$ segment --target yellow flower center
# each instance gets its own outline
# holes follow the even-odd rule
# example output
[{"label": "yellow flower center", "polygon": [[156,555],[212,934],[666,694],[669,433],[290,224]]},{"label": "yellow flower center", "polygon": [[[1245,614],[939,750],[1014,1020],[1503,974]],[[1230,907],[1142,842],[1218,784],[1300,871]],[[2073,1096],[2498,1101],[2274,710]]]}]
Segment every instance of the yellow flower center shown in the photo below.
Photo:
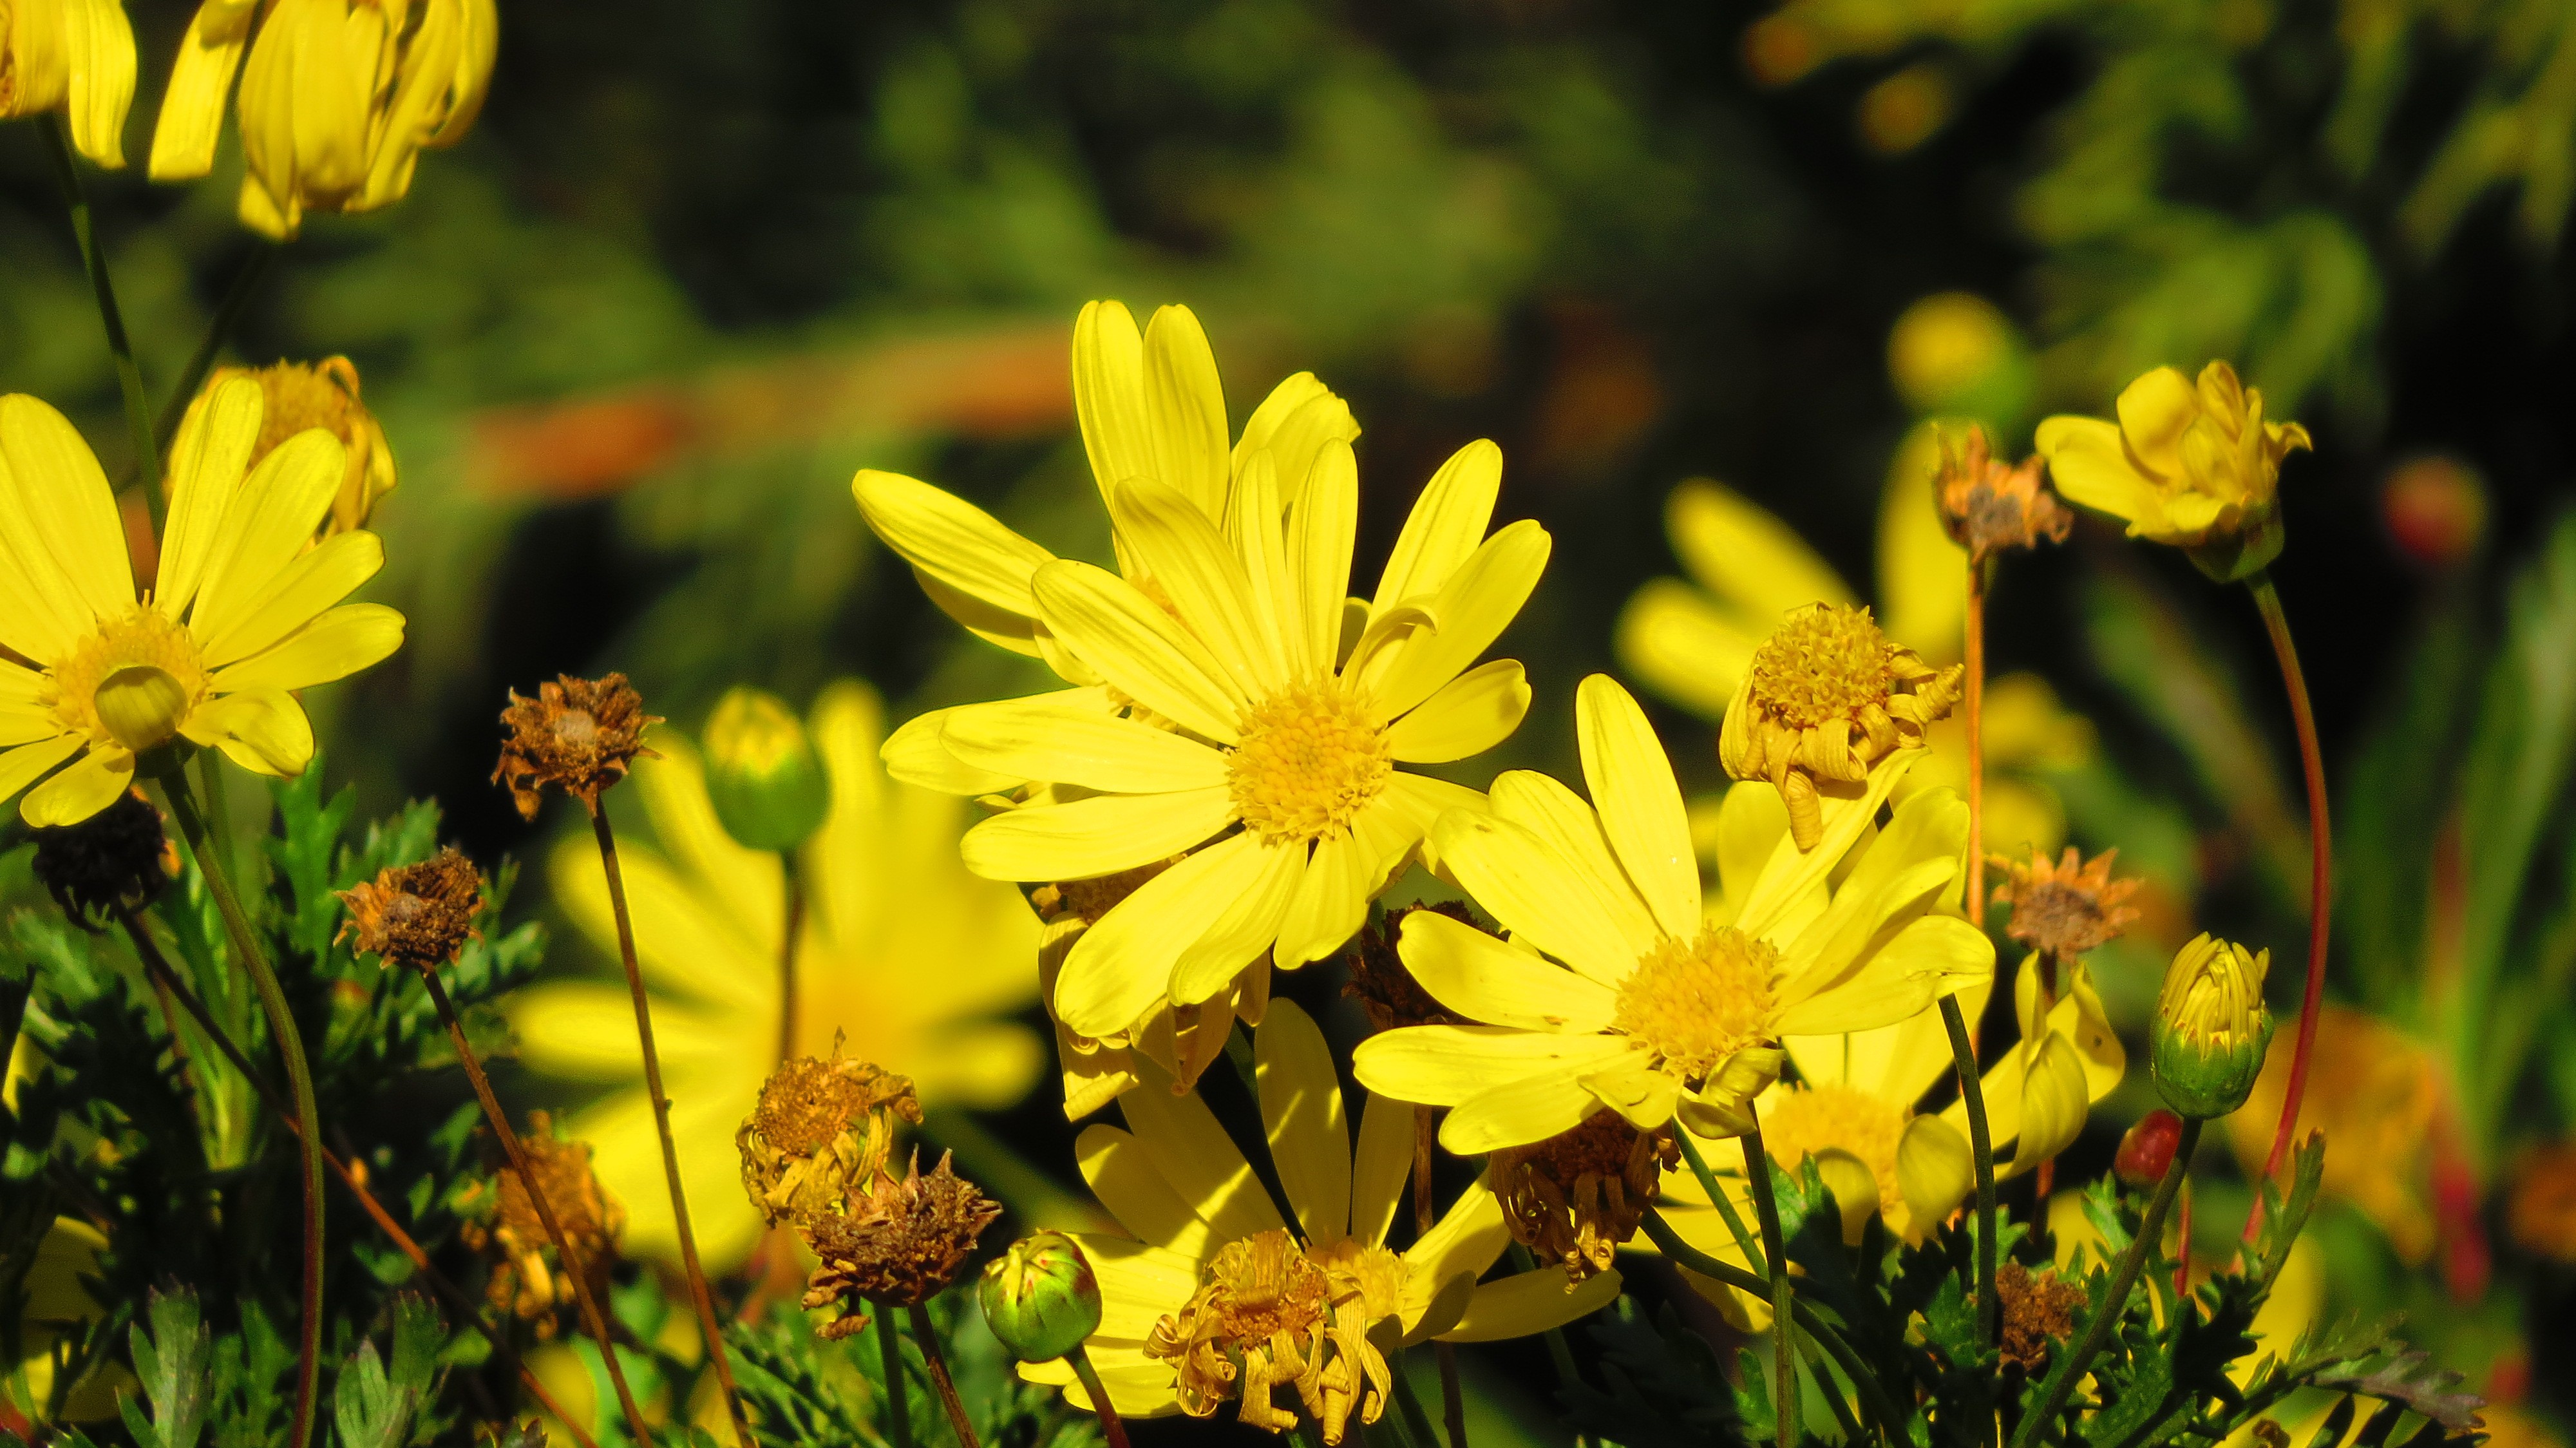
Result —
[{"label": "yellow flower center", "polygon": [[114,743],[138,752],[169,742],[211,686],[198,646],[185,629],[147,601],[122,618],[106,621],[51,670],[56,692],[55,717],[67,730],[86,734],[97,743]]},{"label": "yellow flower center", "polygon": [[1905,1125],[1904,1112],[1875,1095],[1846,1087],[1820,1086],[1785,1092],[1767,1102],[1761,1118],[1764,1143],[1774,1158],[1789,1169],[1814,1154],[1834,1148],[1849,1153],[1869,1168],[1877,1183],[1882,1211],[1893,1219],[1904,1203],[1897,1173],[1898,1152]]},{"label": "yellow flower center", "polygon": [[1311,842],[1346,831],[1354,817],[1381,792],[1393,761],[1385,733],[1355,697],[1330,681],[1295,685],[1252,706],[1245,714],[1239,743],[1228,752],[1229,784],[1237,812],[1246,827],[1268,843]]},{"label": "yellow flower center", "polygon": [[1328,1273],[1342,1274],[1358,1284],[1365,1320],[1372,1322],[1399,1314],[1408,1270],[1402,1256],[1380,1245],[1374,1245],[1357,1238],[1346,1238],[1321,1246],[1309,1245],[1307,1258]]},{"label": "yellow flower center", "polygon": [[1779,959],[1775,949],[1730,927],[1707,927],[1690,941],[1667,941],[1645,956],[1619,988],[1613,1025],[1655,1053],[1664,1069],[1688,1082],[1698,1082],[1727,1057],[1768,1040],[1775,1006],[1771,982]]},{"label": "yellow flower center", "polygon": [[1795,614],[1756,651],[1748,671],[1753,703],[1771,717],[1800,730],[1856,721],[1872,706],[1885,707],[1893,684],[1890,647],[1866,608],[1820,605]]},{"label": "yellow flower center", "polygon": [[1277,1433],[1296,1426],[1298,1419],[1273,1402],[1276,1389],[1287,1386],[1320,1424],[1326,1444],[1337,1444],[1354,1409],[1366,1423],[1377,1419],[1389,1381],[1386,1363],[1364,1336],[1371,1276],[1392,1302],[1401,1291],[1401,1275],[1370,1259],[1372,1249],[1331,1248],[1320,1265],[1282,1228],[1230,1242],[1207,1262],[1200,1286],[1178,1310],[1159,1319],[1143,1347],[1148,1357],[1173,1363],[1177,1404],[1189,1415],[1207,1418],[1229,1397],[1237,1401],[1239,1421]]}]

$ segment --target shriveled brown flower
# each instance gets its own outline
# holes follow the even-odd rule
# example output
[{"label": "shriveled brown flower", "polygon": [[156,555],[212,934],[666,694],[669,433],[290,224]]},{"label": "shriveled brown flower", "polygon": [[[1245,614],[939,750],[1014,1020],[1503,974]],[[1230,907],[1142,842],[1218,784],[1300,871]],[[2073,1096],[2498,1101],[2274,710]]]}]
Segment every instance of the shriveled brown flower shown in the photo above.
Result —
[{"label": "shriveled brown flower", "polygon": [[550,785],[579,800],[596,815],[600,794],[623,778],[637,755],[659,757],[641,743],[644,730],[662,720],[645,714],[639,697],[619,672],[593,681],[566,675],[541,685],[535,699],[512,693],[500,720],[508,731],[492,781],[508,786],[523,817],[533,820],[540,806],[542,789]]},{"label": "shriveled brown flower", "polygon": [[159,896],[179,870],[178,860],[164,829],[158,809],[131,789],[112,804],[76,825],[32,829],[35,846],[32,870],[69,919],[87,929],[98,929],[125,911],[143,908]]},{"label": "shriveled brown flower", "polygon": [[1988,858],[2007,875],[1993,887],[1992,900],[2011,905],[2010,936],[2033,949],[2061,960],[2073,960],[2117,937],[2140,918],[2140,912],[2126,903],[2143,886],[2140,878],[2112,878],[2116,847],[2084,863],[2078,850],[2070,845],[2055,865],[2038,851],[2024,864],[1999,855]]},{"label": "shriveled brown flower", "polygon": [[482,875],[470,859],[451,845],[426,861],[383,869],[376,878],[339,894],[350,913],[340,933],[342,939],[353,938],[358,953],[376,955],[389,964],[432,966],[453,959],[473,932],[473,922],[480,906]]},{"label": "shriveled brown flower", "polygon": [[[1257,1025],[1268,1002],[1269,965],[1266,956],[1208,1000],[1190,1006],[1174,1006],[1166,997],[1129,1029],[1108,1037],[1085,1036],[1054,1020],[1067,1120],[1080,1120],[1138,1084],[1137,1055],[1157,1063],[1179,1092],[1189,1089],[1222,1052],[1237,1019]],[[1043,925],[1038,954],[1041,999],[1050,1001],[1065,961],[1091,925],[1146,883],[1187,856],[1176,856],[1102,877],[1037,885],[1028,896]]]},{"label": "shriveled brown flower", "polygon": [[2069,1340],[2074,1330],[2076,1312],[2088,1302],[2083,1288],[2058,1276],[2052,1269],[2035,1275],[2019,1262],[2008,1262],[1997,1271],[1996,1288],[2002,1312],[2002,1355],[2005,1361],[2035,1375],[2044,1365],[2053,1344]]},{"label": "shriveled brown flower", "polygon": [[394,461],[381,426],[362,402],[358,370],[348,358],[336,355],[318,363],[279,362],[259,369],[231,366],[216,369],[206,382],[206,394],[233,377],[249,377],[261,386],[264,404],[261,429],[249,461],[254,466],[280,443],[308,429],[321,428],[339,438],[347,455],[347,468],[320,532],[324,536],[365,528],[375,506],[397,485]]},{"label": "shriveled brown flower", "polygon": [[1239,1422],[1277,1434],[1294,1429],[1300,1420],[1273,1400],[1277,1389],[1292,1386],[1306,1410],[1319,1421],[1326,1444],[1339,1444],[1355,1408],[1365,1424],[1377,1421],[1392,1380],[1384,1358],[1365,1336],[1368,1319],[1365,1286],[1358,1276],[1319,1265],[1284,1229],[1271,1229],[1229,1243],[1209,1259],[1200,1286],[1176,1313],[1164,1315],[1149,1332],[1144,1348],[1146,1356],[1173,1364],[1178,1405],[1192,1417],[1208,1418],[1229,1398],[1237,1400]]},{"label": "shriveled brown flower", "polygon": [[742,1123],[736,1135],[745,1191],[768,1224],[823,1214],[885,1170],[893,1147],[897,1119],[918,1125],[923,1118],[910,1078],[836,1053],[830,1060],[800,1056],[784,1062],[765,1082],[753,1112]]},{"label": "shriveled brown flower", "polygon": [[916,1155],[902,1179],[880,1174],[846,1196],[842,1211],[801,1219],[797,1225],[820,1262],[809,1278],[802,1304],[809,1309],[837,1304],[841,1317],[817,1330],[821,1337],[836,1338],[853,1335],[865,1325],[865,1305],[873,1302],[904,1309],[927,1301],[959,1276],[984,1229],[1000,1215],[1001,1207],[952,1171],[950,1155],[944,1153],[931,1175],[919,1174]]},{"label": "shriveled brown flower", "polygon": [[1405,918],[1416,910],[1430,910],[1475,926],[1470,910],[1457,901],[1407,906],[1372,914],[1345,957],[1350,971],[1342,994],[1359,1002],[1376,1031],[1422,1025],[1464,1025],[1470,1021],[1440,1004],[1404,965],[1397,948]]},{"label": "shriveled brown flower", "polygon": [[461,1240],[470,1250],[490,1252],[494,1259],[486,1294],[493,1308],[531,1323],[540,1339],[554,1335],[560,1316],[578,1301],[569,1272],[582,1273],[595,1293],[604,1298],[625,1216],[622,1206],[605,1194],[591,1168],[591,1148],[587,1143],[558,1141],[547,1112],[532,1112],[520,1140],[538,1187],[570,1244],[574,1261],[567,1265],[550,1237],[518,1171],[504,1164],[488,1179],[473,1183],[457,1200]]},{"label": "shriveled brown flower", "polygon": [[1962,667],[1936,670],[1880,632],[1867,607],[1818,604],[1792,612],[1778,630],[1756,650],[1721,725],[1720,760],[1737,780],[1766,779],[1780,790],[1799,849],[1811,849],[1822,835],[1821,787],[1863,785],[1872,767],[1898,748],[1922,746],[1927,725],[1949,714],[1961,695]]},{"label": "shriveled brown flower", "polygon": [[1942,458],[1933,482],[1938,513],[1949,536],[1969,551],[1972,563],[1981,563],[2007,548],[2033,549],[2042,541],[2063,542],[2072,529],[2073,513],[2043,481],[2044,461],[2035,455],[2014,466],[1993,458],[1982,426],[1971,423],[1963,446],[1955,450],[1946,431],[1940,438]]},{"label": "shriveled brown flower", "polygon": [[1598,1111],[1573,1129],[1535,1144],[1496,1151],[1488,1158],[1488,1175],[1514,1240],[1566,1271],[1570,1292],[1588,1278],[1611,1267],[1615,1251],[1631,1239],[1658,1196],[1662,1172],[1679,1166],[1679,1149],[1670,1125],[1642,1133],[1616,1111]]}]

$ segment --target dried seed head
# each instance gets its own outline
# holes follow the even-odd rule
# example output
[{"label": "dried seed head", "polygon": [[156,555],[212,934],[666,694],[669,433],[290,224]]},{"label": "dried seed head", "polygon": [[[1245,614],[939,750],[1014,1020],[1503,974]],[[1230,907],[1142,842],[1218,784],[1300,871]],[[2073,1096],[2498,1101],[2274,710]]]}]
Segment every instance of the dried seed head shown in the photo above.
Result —
[{"label": "dried seed head", "polygon": [[1941,437],[1942,462],[1934,477],[1935,498],[1945,531],[1979,563],[2008,548],[2033,549],[2042,541],[2063,542],[2072,529],[2073,513],[2043,481],[2043,461],[2035,456],[2013,467],[1993,458],[1982,426],[1971,424],[1963,447],[1955,449],[1946,432]]},{"label": "dried seed head", "polygon": [[830,1060],[800,1056],[783,1063],[765,1082],[753,1113],[744,1120],[736,1135],[745,1191],[769,1224],[829,1213],[851,1192],[884,1173],[893,1147],[897,1119],[918,1125],[923,1117],[909,1078],[836,1053]]},{"label": "dried seed head", "polygon": [[1001,1212],[999,1204],[984,1196],[974,1184],[954,1175],[946,1153],[928,1176],[918,1173],[917,1154],[903,1179],[879,1174],[845,1196],[841,1211],[800,1219],[797,1225],[820,1262],[809,1278],[803,1303],[808,1309],[837,1304],[841,1317],[817,1330],[826,1339],[853,1335],[865,1324],[865,1304],[873,1301],[906,1308],[928,1301],[961,1273],[981,1233]]},{"label": "dried seed head", "polygon": [[358,953],[378,955],[385,963],[430,967],[453,959],[473,932],[473,922],[480,906],[482,877],[472,861],[451,845],[429,860],[383,869],[375,880],[339,893],[349,912],[339,936],[353,939]]},{"label": "dried seed head", "polygon": [[2118,850],[2107,850],[2086,864],[2071,845],[2054,866],[2038,851],[2027,864],[1996,855],[1989,859],[2008,873],[1992,890],[1993,901],[2012,906],[2009,933],[2014,939],[2061,960],[2073,960],[2109,942],[2142,917],[2126,902],[2142,888],[2143,881],[2134,877],[2113,880],[2111,872]]},{"label": "dried seed head", "polygon": [[605,1294],[625,1216],[622,1206],[603,1192],[591,1167],[591,1148],[587,1143],[558,1141],[547,1112],[532,1112],[520,1141],[537,1184],[572,1249],[574,1260],[568,1268],[541,1220],[519,1171],[504,1164],[491,1178],[472,1184],[456,1203],[463,1222],[459,1237],[470,1250],[489,1251],[494,1260],[486,1297],[494,1308],[530,1322],[541,1339],[554,1335],[560,1316],[578,1300],[567,1271],[581,1273],[596,1293]]},{"label": "dried seed head", "polygon": [[1531,1145],[1495,1151],[1488,1161],[1490,1177],[1514,1240],[1566,1270],[1569,1292],[1593,1274],[1610,1269],[1615,1251],[1632,1238],[1659,1194],[1661,1173],[1680,1164],[1678,1146],[1671,1126],[1641,1133],[1617,1112],[1602,1109],[1571,1130]]},{"label": "dried seed head", "polygon": [[106,808],[76,825],[34,828],[34,873],[70,919],[90,930],[105,925],[122,912],[142,908],[155,900],[178,871],[178,860],[166,836],[158,810],[138,793],[130,790]]},{"label": "dried seed head", "polygon": [[492,780],[508,787],[522,816],[533,820],[540,805],[540,791],[550,785],[579,800],[595,814],[600,794],[623,778],[635,756],[657,757],[640,743],[644,730],[661,719],[644,714],[640,698],[622,674],[612,673],[594,681],[564,675],[541,686],[535,699],[512,694],[500,720],[508,732]]},{"label": "dried seed head", "polygon": [[1419,983],[1402,961],[1397,947],[1406,918],[1417,910],[1430,910],[1482,930],[1468,909],[1458,902],[1406,906],[1385,912],[1365,925],[1345,957],[1350,972],[1342,994],[1359,1002],[1376,1031],[1431,1024],[1454,1025],[1468,1024],[1467,1018],[1447,1009]]},{"label": "dried seed head", "polygon": [[2002,1357],[2032,1375],[2043,1367],[2052,1345],[2072,1337],[2075,1312],[2088,1301],[2082,1287],[2059,1278],[2053,1270],[2034,1275],[2019,1262],[2009,1262],[1997,1271],[1996,1288],[2002,1311]]}]

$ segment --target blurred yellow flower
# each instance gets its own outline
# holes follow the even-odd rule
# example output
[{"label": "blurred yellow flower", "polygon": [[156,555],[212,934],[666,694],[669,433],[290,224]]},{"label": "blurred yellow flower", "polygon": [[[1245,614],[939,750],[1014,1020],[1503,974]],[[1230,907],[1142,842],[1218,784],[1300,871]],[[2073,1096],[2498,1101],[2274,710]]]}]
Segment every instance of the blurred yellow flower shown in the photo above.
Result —
[{"label": "blurred yellow flower", "polygon": [[[798,945],[795,1054],[827,1057],[835,1048],[911,1075],[925,1103],[991,1108],[1016,1102],[1038,1071],[1040,1044],[1025,1027],[991,1019],[1033,998],[1037,923],[1009,888],[971,878],[955,862],[962,810],[956,801],[887,780],[875,758],[881,735],[880,706],[862,684],[829,687],[810,714],[811,735],[830,775],[831,813],[796,858],[807,906]],[[693,1225],[711,1271],[739,1264],[757,1240],[762,1223],[741,1189],[734,1136],[779,1057],[783,867],[779,854],[745,848],[725,834],[708,799],[696,751],[666,730],[631,775],[660,851],[636,845],[620,849],[642,968],[657,997],[653,1013]],[[571,1119],[567,1133],[592,1143],[602,1186],[630,1206],[628,1248],[674,1259],[677,1247],[627,991],[605,983],[556,983],[524,992],[510,1012],[529,1062],[539,1069],[618,1088]],[[615,937],[597,852],[587,834],[564,841],[550,859],[549,877],[561,905],[596,946],[613,952]]]},{"label": "blurred yellow flower", "polygon": [[275,240],[294,238],[306,211],[363,213],[389,205],[406,195],[421,148],[453,145],[470,129],[484,99],[498,46],[495,0],[273,0],[262,19],[262,0],[202,0],[181,44],[156,126],[148,173],[154,181],[183,181],[205,176],[212,168],[224,106],[236,69],[242,70],[237,107],[247,172],[238,204],[242,223]]},{"label": "blurred yellow flower", "polygon": [[[1378,1095],[1364,1100],[1355,1148],[1332,1055],[1315,1023],[1293,1003],[1277,1002],[1254,1033],[1255,1073],[1267,1147],[1295,1222],[1285,1221],[1252,1167],[1196,1093],[1175,1094],[1155,1067],[1147,1087],[1119,1098],[1128,1129],[1094,1123],[1079,1135],[1076,1152],[1083,1175],[1126,1235],[1075,1233],[1100,1283],[1103,1319],[1087,1348],[1116,1407],[1123,1415],[1212,1414],[1225,1397],[1238,1398],[1241,1421],[1280,1432],[1299,1421],[1272,1403],[1273,1389],[1294,1387],[1333,1443],[1351,1414],[1376,1422],[1390,1378],[1377,1342],[1486,1341],[1530,1335],[1589,1314],[1618,1295],[1620,1275],[1607,1271],[1568,1292],[1564,1272],[1548,1266],[1479,1284],[1510,1240],[1498,1202],[1481,1179],[1403,1253],[1385,1246],[1413,1165],[1414,1109]],[[1063,1386],[1070,1401],[1090,1406],[1067,1361],[1022,1365],[1024,1378]],[[1256,1300],[1263,1271],[1276,1297]],[[1393,1326],[1373,1343],[1371,1327]]]},{"label": "blurred yellow flower", "polygon": [[2311,449],[2309,433],[2297,422],[2267,422],[2261,390],[2242,386],[2229,363],[2212,360],[2194,383],[2173,367],[2156,368],[2133,381],[2116,400],[2117,421],[2061,414],[2039,425],[2035,442],[2060,493],[2073,502],[2125,520],[2129,535],[2186,549],[2203,571],[2224,582],[2248,577],[2277,557],[2285,538],[2276,496],[2279,468],[2289,451]]},{"label": "blurred yellow flower", "polygon": [[123,168],[122,134],[136,81],[136,52],[131,25],[121,0],[16,0],[0,9],[0,120],[57,112],[67,116],[73,146],[82,154],[106,169]]},{"label": "blurred yellow flower", "polygon": [[153,585],[139,596],[114,493],[88,446],[58,411],[31,396],[0,396],[0,641],[39,669],[0,660],[0,747],[0,800],[73,761],[27,793],[20,811],[30,825],[69,825],[91,817],[131,786],[138,754],[179,740],[220,749],[242,767],[277,776],[299,775],[315,750],[310,721],[292,691],[341,678],[388,657],[403,641],[404,617],[383,605],[338,603],[382,567],[382,546],[372,533],[352,532],[312,545],[342,478],[345,460],[337,439],[317,429],[298,434],[249,468],[264,413],[259,386],[235,379],[199,397],[182,423],[169,461],[170,516]]},{"label": "blurred yellow flower", "polygon": [[1864,793],[1823,803],[1820,843],[1804,851],[1781,829],[1748,884],[1726,886],[1732,918],[1709,919],[1679,788],[1642,709],[1607,675],[1592,675],[1578,688],[1578,742],[1591,804],[1547,776],[1515,770],[1495,779],[1488,811],[1450,810],[1432,831],[1444,871],[1511,933],[1506,941],[1429,910],[1407,915],[1398,947],[1406,966],[1440,1004],[1478,1024],[1417,1026],[1380,1033],[1357,1048],[1353,1068],[1364,1086],[1399,1099],[1450,1107],[1439,1138],[1451,1153],[1473,1155],[1553,1137],[1607,1107],[1646,1131],[1678,1119],[1706,1136],[1741,1133],[1744,1103],[1777,1076],[1781,1038],[1873,1029],[1906,1020],[1946,993],[1991,975],[1994,951],[1982,933],[1938,907],[1957,893],[1966,828],[1964,805],[1944,791],[1919,792],[1873,837],[1863,835],[1918,750],[1899,750],[1873,770]]},{"label": "blurred yellow flower", "polygon": [[[98,1254],[108,1246],[108,1239],[87,1223],[71,1217],[57,1217],[39,1244],[21,1285],[21,1361],[0,1372],[0,1409],[13,1402],[43,1424],[42,1412],[55,1386],[54,1349],[65,1325],[93,1323],[104,1311],[82,1279],[99,1275]],[[90,1372],[72,1387],[63,1406],[61,1422],[93,1422],[116,1416],[119,1392],[134,1388],[132,1374],[111,1360]]]},{"label": "blurred yellow flower", "polygon": [[359,373],[348,357],[334,356],[316,364],[283,361],[261,368],[218,367],[209,380],[207,392],[236,376],[251,379],[262,388],[264,409],[259,437],[250,457],[253,467],[281,442],[311,427],[326,430],[343,443],[348,465],[320,530],[323,536],[366,527],[377,504],[397,486],[394,459],[380,425],[362,402]]},{"label": "blurred yellow flower", "polygon": [[[2380,1229],[2403,1262],[2422,1263],[2436,1246],[2436,1225],[2427,1197],[2428,1145],[2440,1098],[2439,1070],[2433,1056],[2413,1037],[2389,1023],[2349,1007],[2328,1003],[2322,1007],[2296,1131],[2324,1130],[2333,1148],[2327,1152],[2322,1189],[2354,1205]],[[2222,1123],[2231,1147],[2248,1176],[2259,1173],[2266,1160],[2284,1099],[2297,1032],[2275,1032],[2248,1104]]]}]

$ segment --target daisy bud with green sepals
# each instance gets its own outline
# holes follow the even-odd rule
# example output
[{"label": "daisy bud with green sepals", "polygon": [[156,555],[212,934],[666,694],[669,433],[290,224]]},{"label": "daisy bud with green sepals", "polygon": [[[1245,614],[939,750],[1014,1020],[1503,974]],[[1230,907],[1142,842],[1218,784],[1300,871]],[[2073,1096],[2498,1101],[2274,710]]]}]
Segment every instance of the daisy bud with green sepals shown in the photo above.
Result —
[{"label": "daisy bud with green sepals", "polygon": [[992,1334],[1019,1360],[1034,1362],[1050,1361],[1070,1355],[1100,1326],[1103,1302],[1097,1280],[1083,1252],[1071,1237],[1057,1231],[1041,1231],[1012,1244],[1001,1256],[988,1263],[978,1285],[978,1299]]},{"label": "daisy bud with green sepals", "polygon": [[719,701],[704,730],[707,792],[720,823],[737,842],[756,850],[784,852],[800,846],[822,823],[830,805],[830,788],[822,766],[798,718],[774,695],[746,686],[736,686]]},{"label": "daisy bud with green sepals", "polygon": [[2244,1103],[2260,1073],[2273,1024],[2262,994],[2269,961],[2268,951],[2254,952],[2203,933],[2184,946],[2168,969],[2150,1030],[2152,1075],[2166,1103],[2186,1119],[2206,1120],[2230,1114]]}]

